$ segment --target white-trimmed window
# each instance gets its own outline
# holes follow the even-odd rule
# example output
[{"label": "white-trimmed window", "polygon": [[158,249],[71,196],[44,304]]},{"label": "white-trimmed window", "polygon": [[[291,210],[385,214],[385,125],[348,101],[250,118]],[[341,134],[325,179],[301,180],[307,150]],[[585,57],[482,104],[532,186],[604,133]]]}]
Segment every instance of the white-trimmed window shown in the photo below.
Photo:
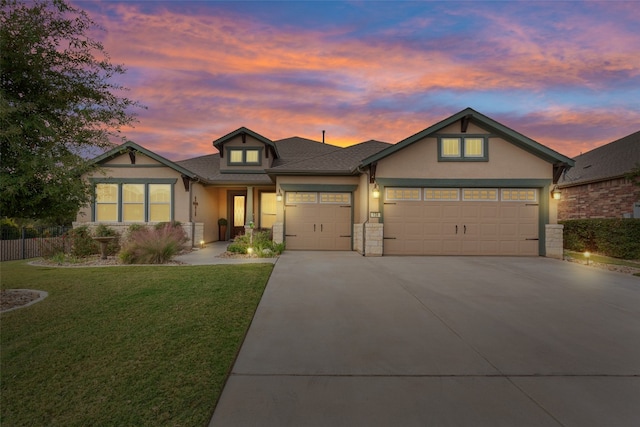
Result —
[{"label": "white-trimmed window", "polygon": [[438,137],[438,161],[488,161],[488,141],[486,137],[482,136],[463,136],[459,137]]},{"label": "white-trimmed window", "polygon": [[463,201],[498,201],[498,189],[463,189]]},{"label": "white-trimmed window", "polygon": [[95,220],[102,222],[118,222],[118,217],[119,193],[118,184],[104,183],[100,183],[96,185]]},{"label": "white-trimmed window", "polygon": [[455,201],[459,200],[459,189],[431,188],[424,188],[424,201]]},{"label": "white-trimmed window", "polygon": [[390,187],[385,189],[385,200],[396,201],[421,201],[421,188],[404,188]]},{"label": "white-trimmed window", "polygon": [[537,202],[537,189],[501,189],[501,200],[507,202]]}]

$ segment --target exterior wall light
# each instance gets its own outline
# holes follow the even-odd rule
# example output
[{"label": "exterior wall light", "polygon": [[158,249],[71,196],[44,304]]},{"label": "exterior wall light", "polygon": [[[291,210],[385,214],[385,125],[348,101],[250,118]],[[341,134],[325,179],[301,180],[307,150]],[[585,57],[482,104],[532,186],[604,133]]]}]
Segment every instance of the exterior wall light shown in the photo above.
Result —
[{"label": "exterior wall light", "polygon": [[283,196],[280,189],[279,189],[276,195],[276,200],[277,202],[281,202],[283,200]]},{"label": "exterior wall light", "polygon": [[372,195],[374,199],[379,199],[380,195],[380,191],[379,187],[377,183],[375,183],[372,191]]},{"label": "exterior wall light", "polygon": [[560,200],[561,196],[561,191],[556,187],[558,186],[554,186],[553,191],[552,189],[551,194],[554,200]]}]

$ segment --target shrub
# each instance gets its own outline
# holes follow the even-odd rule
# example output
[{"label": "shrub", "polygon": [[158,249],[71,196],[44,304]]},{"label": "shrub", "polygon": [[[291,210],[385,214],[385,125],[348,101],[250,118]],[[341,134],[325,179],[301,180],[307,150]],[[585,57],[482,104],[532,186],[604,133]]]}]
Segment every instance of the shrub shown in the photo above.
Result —
[{"label": "shrub", "polygon": [[625,259],[640,259],[640,219],[629,219],[618,218],[614,219],[580,219],[563,221],[559,222],[564,225],[564,249],[576,251],[588,251],[600,253],[608,256]]},{"label": "shrub", "polygon": [[169,222],[161,222],[154,225],[155,230],[160,230],[166,228],[166,227],[177,228],[182,228],[182,226],[181,222],[177,221],[173,221]]},{"label": "shrub", "polygon": [[84,225],[70,230],[67,234],[71,242],[71,254],[80,257],[86,257],[90,255],[99,253],[99,245],[93,240],[90,232],[88,226]]},{"label": "shrub", "polygon": [[39,239],[40,253],[41,256],[46,259],[51,259],[62,256],[64,259],[64,254],[68,251],[68,247],[67,243],[69,239],[66,234],[62,236],[56,236],[52,237],[48,236],[43,236],[43,238]]},{"label": "shrub", "polygon": [[236,237],[233,243],[228,246],[227,251],[240,254],[248,254],[248,247],[252,247],[255,255],[262,258],[271,257],[275,255],[280,255],[284,250],[284,243],[277,244],[273,242],[271,232],[270,230],[255,231],[252,238],[251,234],[247,234]]},{"label": "shrub", "polygon": [[177,227],[171,224],[166,223],[163,227],[155,227],[152,229],[142,228],[130,234],[129,240],[120,253],[120,258],[123,263],[128,264],[161,264],[170,261],[172,257],[180,251],[188,239],[182,227]]},{"label": "shrub", "polygon": [[4,218],[0,220],[0,225],[1,235],[2,239],[7,240],[19,239],[21,236],[21,229],[12,219]]},{"label": "shrub", "polygon": [[123,235],[123,243],[122,241],[123,246],[127,244],[126,243],[132,239],[133,235],[141,231],[145,231],[149,229],[146,225],[134,223],[134,224],[129,225],[126,232]]}]

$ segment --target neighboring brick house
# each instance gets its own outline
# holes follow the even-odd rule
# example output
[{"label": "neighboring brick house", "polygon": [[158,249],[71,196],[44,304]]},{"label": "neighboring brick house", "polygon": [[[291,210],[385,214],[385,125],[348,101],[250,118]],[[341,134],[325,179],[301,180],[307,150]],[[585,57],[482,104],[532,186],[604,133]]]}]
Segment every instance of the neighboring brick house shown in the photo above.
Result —
[{"label": "neighboring brick house", "polygon": [[558,220],[585,218],[640,218],[640,187],[631,180],[625,177],[629,172],[640,166],[640,131],[580,155],[575,158],[575,166],[564,173],[557,184],[562,194],[558,209]]}]

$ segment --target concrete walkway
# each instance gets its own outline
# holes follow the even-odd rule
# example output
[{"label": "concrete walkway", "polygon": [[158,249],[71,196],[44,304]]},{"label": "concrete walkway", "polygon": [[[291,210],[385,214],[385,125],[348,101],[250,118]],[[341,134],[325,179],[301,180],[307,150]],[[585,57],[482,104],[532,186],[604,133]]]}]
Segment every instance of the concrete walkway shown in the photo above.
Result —
[{"label": "concrete walkway", "polygon": [[192,265],[205,265],[228,264],[264,263],[275,263],[278,258],[220,258],[219,255],[225,252],[227,247],[232,242],[228,241],[219,241],[206,244],[204,248],[195,248],[192,252],[174,257],[175,260]]},{"label": "concrete walkway", "polygon": [[365,258],[350,252],[288,252],[279,257],[254,319],[212,419],[212,426],[640,426],[640,278],[544,258],[464,257],[397,257]]}]

